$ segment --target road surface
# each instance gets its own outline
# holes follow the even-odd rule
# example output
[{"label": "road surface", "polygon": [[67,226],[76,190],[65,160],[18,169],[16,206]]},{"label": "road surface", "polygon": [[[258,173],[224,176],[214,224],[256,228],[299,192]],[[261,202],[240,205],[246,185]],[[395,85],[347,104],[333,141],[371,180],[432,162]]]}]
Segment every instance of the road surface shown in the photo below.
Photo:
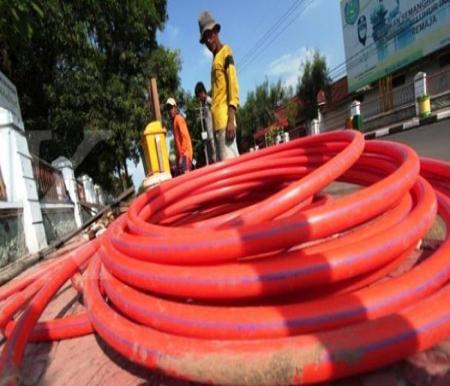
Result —
[{"label": "road surface", "polygon": [[434,123],[416,128],[400,133],[381,138],[384,140],[390,140],[404,143],[410,145],[417,151],[420,156],[426,156],[450,161],[450,119],[445,119]]}]

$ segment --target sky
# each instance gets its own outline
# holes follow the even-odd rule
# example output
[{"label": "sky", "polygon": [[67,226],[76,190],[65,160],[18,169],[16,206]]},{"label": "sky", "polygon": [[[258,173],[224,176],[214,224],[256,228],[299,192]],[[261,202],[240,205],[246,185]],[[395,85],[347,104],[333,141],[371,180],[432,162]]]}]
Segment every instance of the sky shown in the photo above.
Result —
[{"label": "sky", "polygon": [[[273,83],[279,80],[286,86],[296,87],[300,71],[302,61],[311,55],[312,50],[317,49],[325,56],[330,69],[342,63],[345,59],[339,0],[168,0],[168,19],[163,30],[158,32],[157,39],[159,44],[179,51],[182,64],[182,68],[180,76],[182,88],[193,93],[196,81],[203,81],[207,89],[210,89],[210,72],[212,56],[205,46],[199,43],[200,37],[198,23],[198,15],[205,10],[209,11],[221,26],[220,37],[222,43],[230,45],[233,51],[234,59],[238,72],[241,104],[245,103],[248,92],[253,90],[266,79]],[[130,165],[135,186],[139,186],[145,173],[140,163],[137,167]]]}]

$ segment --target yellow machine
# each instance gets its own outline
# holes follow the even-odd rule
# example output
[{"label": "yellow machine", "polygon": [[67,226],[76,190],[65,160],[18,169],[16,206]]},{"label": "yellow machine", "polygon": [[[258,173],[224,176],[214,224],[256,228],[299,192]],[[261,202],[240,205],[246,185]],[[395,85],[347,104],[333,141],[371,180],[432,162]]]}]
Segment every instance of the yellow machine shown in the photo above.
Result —
[{"label": "yellow machine", "polygon": [[164,173],[170,173],[170,168],[166,140],[166,131],[162,126],[161,121],[151,121],[146,127],[143,134],[142,141],[147,169],[149,174]]},{"label": "yellow machine", "polygon": [[147,125],[143,133],[141,141],[144,157],[145,166],[144,167],[146,175],[143,180],[141,185],[140,190],[145,190],[159,184],[172,178],[166,142],[166,130],[162,125],[162,121],[157,86],[156,77],[151,76],[149,82],[149,102],[152,112],[152,116],[154,120]]},{"label": "yellow machine", "polygon": [[431,107],[430,98],[428,95],[424,95],[418,98],[419,110],[419,114],[420,118],[424,118],[428,117],[431,113]]}]

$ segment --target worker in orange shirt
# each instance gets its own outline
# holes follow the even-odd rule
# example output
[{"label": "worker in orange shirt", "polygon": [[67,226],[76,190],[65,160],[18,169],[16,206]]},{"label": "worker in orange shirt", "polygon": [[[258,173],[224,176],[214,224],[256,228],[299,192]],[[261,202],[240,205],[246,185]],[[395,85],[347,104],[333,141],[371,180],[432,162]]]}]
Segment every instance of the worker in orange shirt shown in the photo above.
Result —
[{"label": "worker in orange shirt", "polygon": [[179,111],[176,102],[174,98],[168,98],[166,102],[166,107],[170,117],[172,125],[177,156],[177,163],[180,175],[192,170],[192,146],[190,134],[185,120]]}]

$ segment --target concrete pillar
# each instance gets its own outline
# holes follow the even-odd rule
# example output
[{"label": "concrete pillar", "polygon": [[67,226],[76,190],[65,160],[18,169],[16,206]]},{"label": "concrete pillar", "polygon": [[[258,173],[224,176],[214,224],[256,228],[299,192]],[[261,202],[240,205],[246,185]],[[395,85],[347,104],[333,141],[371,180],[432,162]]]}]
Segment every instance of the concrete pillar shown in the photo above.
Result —
[{"label": "concrete pillar", "polygon": [[418,98],[427,95],[427,91],[426,74],[425,72],[419,72],[415,75],[414,80],[414,87],[416,112],[416,115],[418,118],[419,114],[419,105]]},{"label": "concrete pillar", "polygon": [[355,100],[351,102],[350,107],[350,112],[352,117],[356,115],[360,115],[361,114],[360,107],[360,101],[356,100]]},{"label": "concrete pillar", "polygon": [[414,79],[414,83],[415,95],[416,98],[427,94],[426,73],[424,72],[420,72],[415,75]]},{"label": "concrete pillar", "polygon": [[276,136],[275,141],[276,144],[280,144],[282,142],[282,138],[279,132]]},{"label": "concrete pillar", "polygon": [[73,168],[72,162],[66,158],[61,156],[52,162],[52,166],[61,171],[63,176],[65,185],[71,199],[74,204],[74,214],[76,225],[79,227],[81,227],[83,223],[82,216],[80,201],[77,191],[77,186]]},{"label": "concrete pillar", "polygon": [[105,200],[102,188],[99,185],[95,184],[94,187],[95,192],[96,196],[96,203],[103,206],[105,205]]},{"label": "concrete pillar", "polygon": [[323,107],[324,106],[320,107],[319,106],[317,116],[319,127],[319,132],[324,132],[325,130],[325,120],[323,112],[322,111]]},{"label": "concrete pillar", "polygon": [[355,100],[351,102],[350,107],[350,112],[352,119],[352,126],[353,128],[361,131],[362,129],[362,121],[361,110],[360,105],[361,107],[361,102],[357,100]]},{"label": "concrete pillar", "polygon": [[92,204],[96,203],[95,196],[94,186],[93,185],[92,178],[84,174],[81,178],[83,185],[85,193],[85,197],[87,202]]},{"label": "concrete pillar", "polygon": [[310,124],[310,135],[314,135],[319,134],[320,131],[319,126],[319,121],[317,119],[313,119]]},{"label": "concrete pillar", "polygon": [[8,202],[17,204],[17,206],[23,208],[23,217],[26,245],[30,253],[35,253],[47,246],[47,242],[38,194],[36,181],[34,175],[31,160],[32,160],[25,135],[23,123],[20,116],[11,112],[11,111],[0,106],[0,165],[6,187]]}]

